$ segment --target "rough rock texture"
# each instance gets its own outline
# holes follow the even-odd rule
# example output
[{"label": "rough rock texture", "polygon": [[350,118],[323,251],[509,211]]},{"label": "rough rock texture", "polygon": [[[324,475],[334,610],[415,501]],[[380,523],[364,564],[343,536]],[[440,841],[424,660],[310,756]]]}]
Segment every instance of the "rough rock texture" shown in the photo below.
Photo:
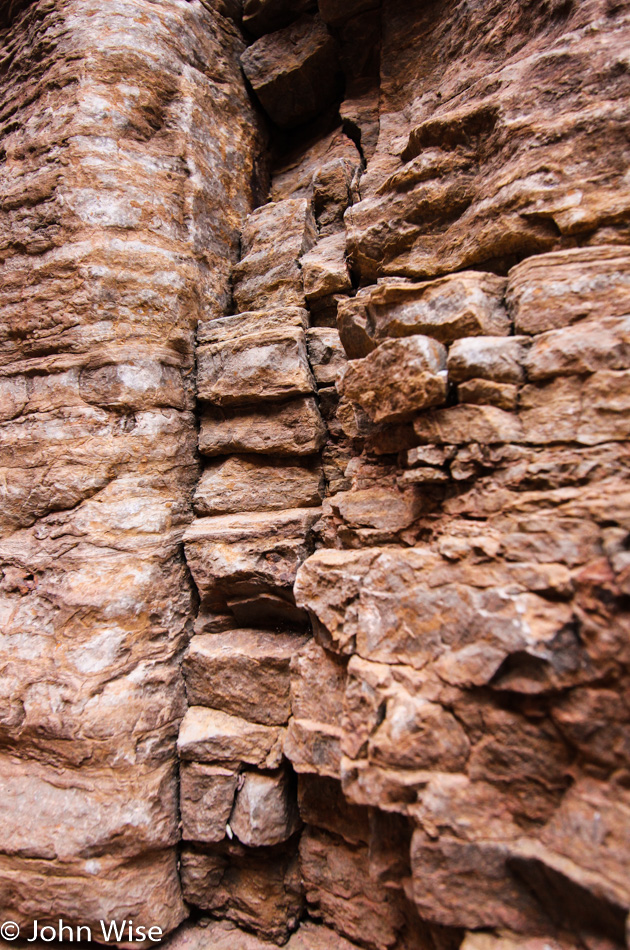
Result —
[{"label": "rough rock texture", "polygon": [[1,133],[0,440],[2,447],[0,513],[0,743],[1,747],[0,916],[22,923],[89,924],[100,934],[99,919],[133,918],[136,924],[171,930],[186,916],[177,869],[178,814],[175,742],[185,700],[179,662],[190,632],[193,591],[180,546],[196,475],[193,366],[196,323],[224,312],[243,219],[251,204],[250,182],[256,150],[256,121],[237,65],[244,44],[231,22],[200,2],[129,0],[38,0],[4,9]]},{"label": "rough rock texture", "polygon": [[107,5],[65,0],[7,4],[0,14],[6,55],[3,144],[0,433],[4,440],[0,605],[5,640],[0,715],[0,909],[7,917],[86,921],[119,915],[171,928],[192,915],[167,941],[176,950],[258,950],[271,944],[304,950],[614,950],[628,944],[630,900],[630,660],[628,610],[630,591],[630,275],[627,141],[630,10],[624,0],[555,0],[428,3],[424,0],[115,0]]}]

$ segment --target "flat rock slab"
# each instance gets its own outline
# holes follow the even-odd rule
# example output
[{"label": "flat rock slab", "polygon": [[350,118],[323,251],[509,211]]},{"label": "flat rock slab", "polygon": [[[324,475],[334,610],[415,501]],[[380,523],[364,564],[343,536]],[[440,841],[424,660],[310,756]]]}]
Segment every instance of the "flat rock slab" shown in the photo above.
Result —
[{"label": "flat rock slab", "polygon": [[307,637],[286,633],[241,629],[219,634],[210,634],[192,637],[183,665],[189,705],[205,705],[267,725],[279,725],[287,722],[290,714],[290,660],[307,642]]},{"label": "flat rock slab", "polygon": [[206,763],[216,763],[237,768],[243,763],[266,769],[276,769],[281,763],[284,729],[252,723],[244,719],[205,707],[195,706],[189,708],[181,724],[178,740],[178,752],[182,760]]},{"label": "flat rock slab", "polygon": [[272,328],[263,327],[257,332],[243,332],[240,336],[203,346],[198,349],[198,368],[197,389],[199,398],[217,406],[244,405],[270,400],[279,400],[312,392],[316,386],[308,362],[304,330],[294,326]]},{"label": "flat rock slab", "polygon": [[282,128],[295,127],[315,117],[334,101],[339,91],[339,71],[337,47],[322,20],[317,17],[305,16],[285,29],[263,37],[250,46],[241,57],[242,68],[261,104],[271,119]]},{"label": "flat rock slab", "polygon": [[531,256],[510,270],[508,277],[507,304],[515,325],[515,333],[536,334],[571,325],[587,317],[622,316],[630,313],[630,250],[622,246],[579,248]]},{"label": "flat rock slab", "polygon": [[211,456],[237,453],[248,453],[284,456],[306,456],[315,454],[323,446],[326,436],[326,430],[315,399],[310,396],[278,405],[271,405],[265,410],[226,411],[202,415],[199,439],[199,452]]},{"label": "flat rock slab", "polygon": [[530,341],[528,337],[506,337],[485,336],[464,338],[455,341],[449,349],[447,364],[450,381],[458,383],[473,379],[484,379],[499,383],[514,384],[522,383],[525,379],[524,366],[527,355],[527,346]]},{"label": "flat rock slab", "polygon": [[231,456],[226,459],[209,464],[205,469],[197,486],[193,502],[196,513],[201,516],[246,511],[280,510],[288,507],[312,507],[320,505],[323,495],[323,474],[320,463],[314,461],[302,463],[248,456]]},{"label": "flat rock slab", "polygon": [[255,512],[196,519],[185,532],[184,541],[188,564],[201,594],[208,594],[219,585],[229,584],[236,594],[235,584],[288,588],[292,586],[297,569],[312,550],[310,530],[321,514],[321,509],[291,509],[277,512]]}]

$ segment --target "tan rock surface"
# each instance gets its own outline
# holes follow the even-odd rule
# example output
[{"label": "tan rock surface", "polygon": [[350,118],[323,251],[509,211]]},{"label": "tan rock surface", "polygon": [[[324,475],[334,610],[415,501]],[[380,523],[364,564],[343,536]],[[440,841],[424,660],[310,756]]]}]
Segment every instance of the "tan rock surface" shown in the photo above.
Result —
[{"label": "tan rock surface", "polygon": [[231,830],[245,846],[256,847],[277,845],[287,840],[299,827],[299,815],[290,777],[286,770],[281,770],[271,774],[264,774],[253,772],[244,773],[242,784],[237,793],[230,821]]},{"label": "tan rock surface", "polygon": [[316,227],[309,204],[304,198],[288,198],[259,207],[248,217],[242,235],[242,259],[233,269],[234,299],[241,312],[282,307],[305,307],[303,286],[299,263],[301,257],[316,241]]},{"label": "tan rock surface", "polygon": [[249,409],[239,412],[217,412],[202,414],[199,438],[199,450],[202,454],[213,456],[236,453],[257,453],[265,455],[292,456],[314,455],[323,446],[326,431],[316,402],[311,398],[305,398],[274,406],[265,411]]},{"label": "tan rock surface", "polygon": [[233,513],[246,511],[279,510],[289,507],[318,507],[321,503],[324,489],[322,469],[318,463],[281,460],[251,456],[230,456],[205,467],[195,491],[193,502],[196,514],[203,516]]},{"label": "tan rock surface", "polygon": [[219,711],[200,706],[192,706],[188,710],[181,724],[178,740],[178,750],[181,758],[185,761],[213,763],[222,763],[230,767],[237,767],[241,763],[272,769],[281,764],[283,729],[253,723]]},{"label": "tan rock surface", "polygon": [[304,645],[305,637],[273,631],[231,630],[225,633],[210,634],[192,637],[183,665],[189,705],[205,705],[267,725],[287,723],[290,713],[290,666],[292,659]]}]

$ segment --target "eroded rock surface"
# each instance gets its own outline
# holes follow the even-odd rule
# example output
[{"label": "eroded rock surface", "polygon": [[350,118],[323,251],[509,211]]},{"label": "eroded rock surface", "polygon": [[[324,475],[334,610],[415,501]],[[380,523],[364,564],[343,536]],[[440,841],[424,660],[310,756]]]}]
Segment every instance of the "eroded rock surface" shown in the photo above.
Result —
[{"label": "eroded rock surface", "polygon": [[0,11],[7,66],[3,129],[3,334],[0,338],[0,438],[4,451],[0,590],[5,654],[0,713],[0,910],[17,919],[127,917],[171,928],[192,914],[167,942],[176,950],[289,948],[303,950],[616,950],[628,940],[629,628],[630,307],[627,152],[629,11],[617,1],[428,4],[419,0],[221,0],[117,0],[109,4],[38,0]]}]

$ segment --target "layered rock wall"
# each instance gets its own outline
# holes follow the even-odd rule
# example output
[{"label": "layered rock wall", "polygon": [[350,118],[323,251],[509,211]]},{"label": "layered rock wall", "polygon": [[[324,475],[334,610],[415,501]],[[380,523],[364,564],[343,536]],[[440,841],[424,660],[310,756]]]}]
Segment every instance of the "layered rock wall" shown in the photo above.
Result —
[{"label": "layered rock wall", "polygon": [[8,72],[23,119],[6,110],[6,156],[16,199],[8,204],[3,288],[15,326],[6,339],[7,529],[3,545],[8,687],[3,738],[6,826],[14,829],[24,790],[47,803],[31,836],[5,831],[5,904],[17,915],[42,914],[38,881],[52,881],[55,914],[87,920],[112,907],[173,929],[188,910],[193,919],[171,937],[171,950],[260,950],[271,942],[299,950],[509,950],[538,947],[608,949],[625,944],[629,902],[628,593],[629,328],[627,4],[605,0],[492,3],[354,0],[206,2],[44,3],[14,14],[5,34],[8,50],[33,43]]}]

